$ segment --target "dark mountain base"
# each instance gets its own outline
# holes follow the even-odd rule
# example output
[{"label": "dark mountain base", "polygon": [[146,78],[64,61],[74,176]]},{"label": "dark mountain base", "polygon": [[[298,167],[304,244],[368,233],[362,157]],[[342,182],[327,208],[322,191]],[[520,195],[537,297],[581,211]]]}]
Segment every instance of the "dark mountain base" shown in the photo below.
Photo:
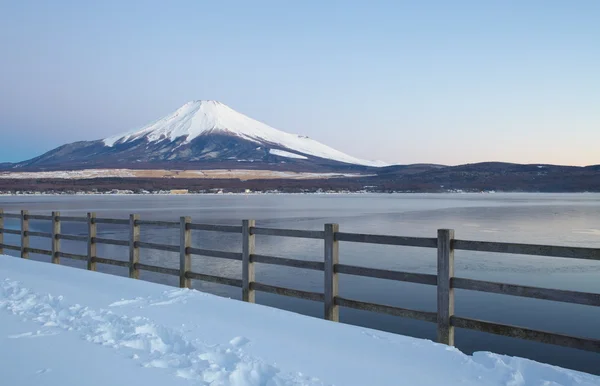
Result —
[{"label": "dark mountain base", "polygon": [[511,173],[484,171],[466,171],[459,167],[413,174],[412,170],[405,173],[385,173],[375,177],[303,180],[285,180],[279,179],[259,180],[219,179],[135,178],[108,178],[73,180],[57,179],[0,179],[0,192],[28,191],[33,192],[108,192],[115,189],[139,192],[178,189],[187,189],[191,192],[208,192],[221,189],[226,192],[243,192],[247,189],[254,191],[270,191],[275,190],[288,193],[325,191],[414,192],[446,192],[453,191],[476,192],[488,191],[509,192],[600,192],[600,168],[577,168],[580,172],[574,172],[569,168],[541,173],[534,170],[532,174],[524,171]]}]

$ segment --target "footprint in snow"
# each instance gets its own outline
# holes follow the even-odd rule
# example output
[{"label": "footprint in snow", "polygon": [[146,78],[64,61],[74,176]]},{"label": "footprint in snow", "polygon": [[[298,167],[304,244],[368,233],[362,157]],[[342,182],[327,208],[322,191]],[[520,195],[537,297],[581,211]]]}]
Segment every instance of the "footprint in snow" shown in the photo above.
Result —
[{"label": "footprint in snow", "polygon": [[251,341],[245,337],[239,336],[234,338],[228,343],[234,347],[238,348],[243,346],[249,343]]},{"label": "footprint in snow", "polygon": [[122,299],[119,301],[114,302],[109,305],[109,307],[118,307],[130,305],[142,302],[144,300],[142,297],[138,297],[134,299]]},{"label": "footprint in snow", "polygon": [[33,338],[49,336],[57,335],[59,333],[53,332],[45,332],[38,330],[34,332],[27,332],[19,334],[11,335],[8,336],[9,339],[32,338]]}]

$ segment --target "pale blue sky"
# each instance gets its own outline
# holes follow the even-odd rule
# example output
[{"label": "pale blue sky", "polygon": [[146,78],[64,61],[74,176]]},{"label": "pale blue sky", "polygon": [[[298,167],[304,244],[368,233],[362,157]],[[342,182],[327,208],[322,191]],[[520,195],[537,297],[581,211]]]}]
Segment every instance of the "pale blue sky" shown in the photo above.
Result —
[{"label": "pale blue sky", "polygon": [[163,1],[60,1],[0,0],[0,162],[24,160],[67,142],[102,138],[136,128],[170,112],[191,99],[216,99],[245,114],[280,129],[309,136],[355,156],[397,163],[430,162],[452,164],[490,160],[530,163],[600,164],[600,0],[348,1]]}]

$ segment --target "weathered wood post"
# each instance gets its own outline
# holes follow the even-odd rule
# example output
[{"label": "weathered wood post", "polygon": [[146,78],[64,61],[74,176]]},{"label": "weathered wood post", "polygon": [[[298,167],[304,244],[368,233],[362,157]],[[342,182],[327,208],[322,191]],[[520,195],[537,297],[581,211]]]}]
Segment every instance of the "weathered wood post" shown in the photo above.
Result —
[{"label": "weathered wood post", "polygon": [[97,252],[97,246],[95,240],[97,236],[97,225],[95,221],[96,215],[95,213],[88,213],[87,216],[88,233],[87,248],[87,269],[92,271],[96,271],[96,263],[94,260],[96,256]]},{"label": "weathered wood post", "polygon": [[255,303],[255,291],[251,288],[252,284],[255,280],[255,271],[254,264],[251,260],[251,256],[255,253],[255,235],[251,233],[251,228],[255,227],[255,220],[243,220],[242,225],[242,280],[243,284],[242,291],[242,300],[251,303]]},{"label": "weathered wood post", "polygon": [[454,275],[454,249],[453,245],[454,235],[454,230],[448,229],[438,229],[437,252],[438,252],[437,263],[437,268],[438,272],[437,283],[437,324],[438,322],[437,332],[438,342],[454,346],[454,328],[450,323],[450,319],[454,313],[454,290],[451,286],[451,280]]},{"label": "weathered wood post", "polygon": [[29,238],[28,234],[29,230],[29,226],[28,211],[22,209],[21,214],[21,258],[29,259],[29,255],[28,248],[30,247],[29,242]]},{"label": "weathered wood post", "polygon": [[180,220],[180,288],[191,288],[191,279],[186,277],[186,273],[191,270],[191,254],[189,253],[189,249],[191,246],[191,230],[189,226],[191,222],[191,217],[187,216],[188,217],[181,217]]},{"label": "weathered wood post", "polygon": [[4,225],[4,213],[3,209],[0,208],[0,254],[1,256],[4,252],[3,248],[4,238],[4,231],[3,233]]},{"label": "weathered wood post", "polygon": [[60,249],[60,242],[59,235],[61,231],[60,216],[60,212],[54,211],[52,214],[52,242],[51,246],[52,256],[52,263],[56,264],[60,264],[60,255],[59,257]]},{"label": "weathered wood post", "polygon": [[129,277],[135,279],[139,279],[139,269],[137,269],[137,265],[139,262],[139,248],[137,244],[140,240],[140,226],[136,223],[140,217],[138,214],[130,214],[129,227],[130,232],[129,243]]},{"label": "weathered wood post", "polygon": [[339,242],[335,239],[335,235],[339,230],[339,224],[325,224],[324,241],[324,261],[325,265],[324,274],[324,315],[325,319],[338,322],[339,320],[339,308],[335,303],[335,299],[338,295],[338,275],[335,271],[335,267],[339,262]]}]

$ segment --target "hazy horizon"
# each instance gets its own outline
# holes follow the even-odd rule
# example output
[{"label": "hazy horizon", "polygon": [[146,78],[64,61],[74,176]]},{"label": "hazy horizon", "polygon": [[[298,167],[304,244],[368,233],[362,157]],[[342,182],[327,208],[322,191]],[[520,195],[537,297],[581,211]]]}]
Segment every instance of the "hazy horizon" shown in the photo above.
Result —
[{"label": "hazy horizon", "polygon": [[597,74],[600,61],[599,1],[587,0],[572,2],[532,0],[527,2],[479,1],[368,2],[310,1],[295,4],[270,1],[238,1],[204,2],[184,0],[169,4],[158,1],[108,1],[96,3],[25,1],[0,3],[0,85],[0,132],[2,140],[0,162],[14,162],[29,159],[64,144],[81,140],[96,140],[138,128],[168,114],[192,99],[218,100],[248,116],[280,130],[305,135],[355,157],[397,164],[431,163],[449,165],[482,162],[503,162],[584,166],[600,164],[600,78]]}]

